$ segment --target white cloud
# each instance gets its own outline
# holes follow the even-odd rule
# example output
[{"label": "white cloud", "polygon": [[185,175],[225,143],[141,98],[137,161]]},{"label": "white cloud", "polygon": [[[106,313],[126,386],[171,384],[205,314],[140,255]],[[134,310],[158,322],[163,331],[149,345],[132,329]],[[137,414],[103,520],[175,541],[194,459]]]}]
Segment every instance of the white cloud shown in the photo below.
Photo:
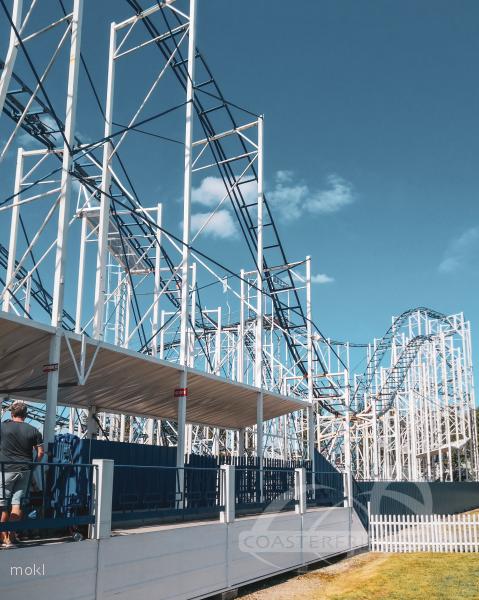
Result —
[{"label": "white cloud", "polygon": [[[230,212],[231,208],[231,202],[227,194],[227,189],[223,181],[220,177],[208,176],[202,180],[199,186],[192,189],[192,202],[211,209],[216,209],[214,213],[210,212],[192,214],[191,221],[192,232],[196,233],[201,229],[200,235],[209,235],[218,239],[230,239],[236,237],[238,233],[236,222],[236,217]],[[246,203],[250,203],[256,194],[257,187],[255,182],[249,182],[239,186],[241,192]]]},{"label": "white cloud", "polygon": [[443,259],[439,265],[438,270],[444,273],[450,273],[464,266],[468,261],[474,249],[479,246],[479,225],[468,229],[459,236],[453,239],[449,244],[445,251]]},{"label": "white cloud", "polygon": [[292,171],[288,170],[278,170],[276,173],[276,181],[282,184],[290,183],[293,179],[294,175]]},{"label": "white cloud", "polygon": [[289,222],[297,219],[301,214],[301,208],[304,204],[309,194],[309,189],[307,185],[303,184],[293,184],[293,174],[288,171],[277,171],[273,189],[267,191],[267,197],[273,209],[273,215],[277,212],[282,220]]},{"label": "white cloud", "polygon": [[[216,207],[224,198],[223,206],[229,207],[230,203],[229,198],[224,199],[227,194],[227,189],[221,177],[209,176],[202,180],[199,186],[192,189],[192,202],[212,208]],[[256,194],[256,182],[249,182],[242,185],[240,184],[238,188],[247,202]]]},{"label": "white cloud", "polygon": [[[303,214],[331,214],[354,202],[355,196],[351,184],[336,174],[329,175],[326,180],[327,186],[312,191],[306,183],[295,180],[294,172],[286,170],[278,170],[275,175],[273,186],[266,190],[268,200],[273,211],[273,215],[284,221],[289,222],[299,219]],[[217,209],[215,214],[202,232],[223,239],[229,238],[237,234],[236,221],[231,212],[231,203],[229,198],[224,199],[227,192],[224,182],[220,177],[208,176],[202,180],[200,184],[192,189],[192,202],[211,209]],[[257,183],[252,181],[238,186],[247,204],[253,203],[257,193]],[[198,213],[192,215],[192,229],[198,231],[207,220],[211,213]],[[328,281],[316,281],[321,284]]]},{"label": "white cloud", "polygon": [[211,213],[200,213],[192,214],[191,219],[191,229],[194,234],[202,229],[200,235],[205,234],[218,239],[226,239],[236,237],[237,233],[236,225],[230,212],[225,209],[220,209],[213,214]]},{"label": "white cloud", "polygon": [[226,193],[224,184],[221,178],[210,176],[203,179],[199,187],[192,189],[192,202],[204,205],[204,206],[213,207],[217,205],[222,200]]},{"label": "white cloud", "polygon": [[267,193],[268,197],[273,208],[283,220],[289,222],[300,218],[304,213],[317,214],[331,214],[354,202],[355,198],[352,185],[344,179],[335,174],[328,175],[327,186],[323,189],[311,190],[308,185],[303,182],[294,182],[294,174],[290,171],[278,171],[275,176],[274,185]]},{"label": "white cloud", "polygon": [[335,281],[335,279],[323,273],[319,273],[317,274],[312,276],[311,278],[311,282],[317,284],[324,284],[331,283]]},{"label": "white cloud", "polygon": [[353,203],[354,199],[353,190],[351,184],[335,174],[330,174],[327,179],[329,187],[326,189],[321,189],[311,194],[306,203],[306,207],[311,213],[322,214],[328,214],[336,212],[344,207]]}]

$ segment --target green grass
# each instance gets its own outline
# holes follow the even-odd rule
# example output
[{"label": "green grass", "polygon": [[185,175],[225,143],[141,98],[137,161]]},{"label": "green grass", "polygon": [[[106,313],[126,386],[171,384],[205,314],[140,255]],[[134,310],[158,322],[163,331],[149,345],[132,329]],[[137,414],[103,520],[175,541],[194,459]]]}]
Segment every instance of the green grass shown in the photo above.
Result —
[{"label": "green grass", "polygon": [[371,554],[370,559],[346,571],[331,575],[312,573],[309,577],[318,579],[318,591],[307,597],[325,600],[460,600],[479,600],[479,554],[465,554],[455,553],[447,554],[414,553],[410,554]]}]

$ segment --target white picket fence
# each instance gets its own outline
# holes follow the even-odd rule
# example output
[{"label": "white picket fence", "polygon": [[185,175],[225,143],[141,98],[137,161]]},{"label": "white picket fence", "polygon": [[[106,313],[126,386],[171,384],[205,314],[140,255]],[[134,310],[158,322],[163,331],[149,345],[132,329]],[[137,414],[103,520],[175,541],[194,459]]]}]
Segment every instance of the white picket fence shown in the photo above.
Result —
[{"label": "white picket fence", "polygon": [[479,552],[479,514],[461,514],[459,515],[371,515],[369,528],[370,540],[370,547],[372,551],[385,552]]}]

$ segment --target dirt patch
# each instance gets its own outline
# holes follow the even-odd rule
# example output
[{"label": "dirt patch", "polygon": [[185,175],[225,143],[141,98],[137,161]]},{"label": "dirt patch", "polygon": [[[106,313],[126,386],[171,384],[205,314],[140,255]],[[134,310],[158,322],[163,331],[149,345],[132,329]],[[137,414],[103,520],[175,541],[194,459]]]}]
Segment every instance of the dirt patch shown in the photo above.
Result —
[{"label": "dirt patch", "polygon": [[381,560],[377,554],[365,553],[335,562],[329,565],[314,569],[303,575],[297,576],[290,574],[268,580],[252,586],[248,586],[240,590],[239,596],[245,600],[297,600],[301,598],[311,598],[320,597],[326,586],[347,573],[359,568]]}]

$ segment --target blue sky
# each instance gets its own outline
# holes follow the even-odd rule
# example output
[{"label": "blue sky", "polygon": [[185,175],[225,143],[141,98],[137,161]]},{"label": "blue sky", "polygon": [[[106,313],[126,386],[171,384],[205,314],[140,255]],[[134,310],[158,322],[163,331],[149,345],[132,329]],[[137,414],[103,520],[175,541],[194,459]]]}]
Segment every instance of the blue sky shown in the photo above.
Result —
[{"label": "blue sky", "polygon": [[[333,338],[364,342],[384,333],[392,317],[411,307],[425,305],[447,313],[463,311],[473,324],[473,345],[479,331],[476,297],[478,293],[479,209],[477,201],[479,141],[479,84],[475,68],[479,54],[479,4],[473,1],[413,0],[298,0],[293,4],[284,0],[199,0],[197,41],[227,98],[265,116],[265,165],[268,198],[273,206],[281,236],[290,260],[300,260],[309,253],[313,258],[314,288],[314,318],[324,332]],[[179,231],[181,166],[158,176],[161,156],[143,151],[140,158],[133,150],[126,156],[145,204],[154,204],[160,196],[169,198],[169,229]],[[106,80],[105,54],[108,43],[108,20],[114,12],[118,20],[127,15],[124,2],[86,0],[84,53],[103,100]],[[240,240],[230,212],[224,211],[218,226],[204,242],[207,251],[235,269],[246,266],[239,261]],[[79,117],[79,130],[90,142],[99,137],[99,119],[91,97],[84,97]],[[143,75],[126,67],[117,87],[126,106],[133,94],[132,80]],[[209,192],[215,198],[214,181],[195,184],[203,201],[195,203],[195,215],[204,214]],[[181,159],[181,147],[166,146],[165,153]],[[174,131],[173,120],[162,132]],[[148,141],[140,137],[143,150]]]},{"label": "blue sky", "polygon": [[[289,171],[290,203],[298,196],[302,199],[292,212],[290,204],[277,212],[282,237],[292,259],[312,254],[315,273],[323,273],[335,281],[314,286],[315,318],[329,336],[362,342],[382,333],[390,323],[390,316],[413,306],[425,305],[447,313],[465,310],[478,338],[477,314],[479,230],[478,182],[479,130],[478,114],[479,82],[474,70],[479,54],[479,6],[478,2],[357,0],[328,1],[304,0],[295,3],[262,1],[237,3],[211,0],[201,3],[199,41],[228,96],[265,114],[266,140],[266,170],[270,188],[274,186],[278,171]],[[336,211],[311,210],[312,204],[326,195],[337,198]],[[214,21],[214,36],[206,35]]]}]

